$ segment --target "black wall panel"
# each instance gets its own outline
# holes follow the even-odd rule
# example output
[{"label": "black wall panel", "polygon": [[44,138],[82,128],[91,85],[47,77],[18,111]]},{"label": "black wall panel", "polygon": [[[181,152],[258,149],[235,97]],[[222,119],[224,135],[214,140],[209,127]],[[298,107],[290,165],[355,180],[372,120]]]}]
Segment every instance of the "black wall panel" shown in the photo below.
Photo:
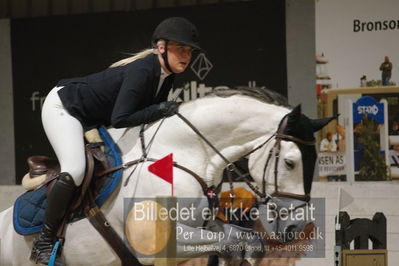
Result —
[{"label": "black wall panel", "polygon": [[200,41],[213,67],[206,77],[201,81],[190,68],[176,80],[175,88],[181,87],[194,80],[198,86],[214,87],[223,85],[230,86],[254,84],[268,87],[286,95],[286,83],[285,16],[284,1],[278,0],[230,3],[226,4],[154,9],[140,11],[82,15],[58,16],[41,18],[15,19],[11,21],[12,55],[14,94],[14,110],[16,153],[16,178],[18,183],[27,170],[26,157],[36,154],[54,156],[42,128],[40,114],[40,105],[46,95],[57,83],[58,79],[84,75],[101,70],[130,53],[137,52],[150,46],[150,39],[155,26],[166,17],[175,16],[184,16],[197,25],[200,32]]}]

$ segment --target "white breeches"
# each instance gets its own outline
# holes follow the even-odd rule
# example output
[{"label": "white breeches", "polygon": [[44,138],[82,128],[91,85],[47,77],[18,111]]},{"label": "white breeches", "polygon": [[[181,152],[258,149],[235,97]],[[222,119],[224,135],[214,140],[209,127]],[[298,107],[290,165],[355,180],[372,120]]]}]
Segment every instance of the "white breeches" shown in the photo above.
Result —
[{"label": "white breeches", "polygon": [[83,180],[85,172],[86,162],[84,140],[84,131],[80,121],[70,115],[63,105],[57,92],[57,91],[63,87],[55,87],[49,93],[43,105],[42,112],[42,121],[45,132],[55,152],[61,167],[61,172],[68,172],[72,177],[76,185],[79,186]]}]

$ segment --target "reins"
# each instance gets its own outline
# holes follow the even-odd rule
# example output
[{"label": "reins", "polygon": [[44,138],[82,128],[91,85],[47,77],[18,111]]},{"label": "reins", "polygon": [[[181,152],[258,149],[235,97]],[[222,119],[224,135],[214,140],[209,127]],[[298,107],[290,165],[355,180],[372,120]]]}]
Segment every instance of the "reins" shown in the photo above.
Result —
[{"label": "reins", "polygon": [[[274,146],[270,150],[263,170],[262,183],[262,191],[257,187],[252,184],[248,177],[249,173],[243,174],[234,163],[227,159],[202,133],[185,117],[180,113],[175,114],[186,124],[227,164],[226,168],[228,180],[230,188],[230,196],[232,200],[235,196],[232,175],[233,172],[248,185],[251,190],[261,198],[266,199],[271,197],[284,197],[306,201],[310,201],[310,195],[303,195],[281,192],[278,191],[278,165],[280,154],[281,140],[286,140],[305,145],[314,145],[316,141],[307,141],[288,135],[283,134],[287,124],[288,115],[285,115],[280,122],[277,131],[262,143],[244,155],[239,159],[244,158],[263,147],[274,138],[276,139]],[[150,161],[154,162],[158,160],[147,157],[148,153],[146,148],[144,136],[144,126],[141,127],[140,134],[141,146],[143,154],[140,159],[137,159],[112,168],[107,169],[100,173],[99,172],[99,177],[121,169],[125,169],[143,162]],[[186,172],[193,176],[201,186],[204,194],[208,199],[215,196],[215,186],[208,186],[205,182],[199,175],[174,161],[173,166]],[[275,158],[274,169],[274,192],[268,197],[266,190],[266,172],[273,153]],[[147,148],[151,145],[160,126],[159,125],[155,133],[152,137]],[[221,185],[220,183],[216,188],[220,189]],[[129,177],[125,182],[125,186],[129,179]]]}]

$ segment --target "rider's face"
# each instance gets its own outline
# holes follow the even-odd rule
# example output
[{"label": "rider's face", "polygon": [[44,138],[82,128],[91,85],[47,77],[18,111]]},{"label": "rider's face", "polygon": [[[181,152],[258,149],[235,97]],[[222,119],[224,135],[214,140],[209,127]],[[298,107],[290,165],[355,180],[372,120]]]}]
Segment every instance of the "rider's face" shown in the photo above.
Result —
[{"label": "rider's face", "polygon": [[169,41],[168,44],[168,58],[169,64],[171,68],[174,73],[181,73],[185,71],[191,60],[192,54],[192,47],[185,45],[177,43],[178,42]]}]

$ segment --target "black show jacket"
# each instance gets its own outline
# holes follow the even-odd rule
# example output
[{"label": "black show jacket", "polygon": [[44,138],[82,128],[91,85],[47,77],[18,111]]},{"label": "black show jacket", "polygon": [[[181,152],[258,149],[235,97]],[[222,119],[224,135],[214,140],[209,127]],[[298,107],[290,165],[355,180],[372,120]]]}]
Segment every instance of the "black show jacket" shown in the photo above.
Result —
[{"label": "black show jacket", "polygon": [[117,67],[109,68],[103,71],[82,77],[61,80],[56,86],[65,86],[57,92],[63,104],[70,114],[79,120],[82,124],[85,130],[91,129],[100,125],[110,126],[111,125],[116,128],[131,127],[161,119],[162,115],[159,109],[159,103],[167,100],[168,93],[172,87],[174,78],[173,74],[166,77],[158,94],[155,95],[160,80],[161,68],[158,57],[156,54],[151,54],[143,58],[136,60],[126,65]]}]

